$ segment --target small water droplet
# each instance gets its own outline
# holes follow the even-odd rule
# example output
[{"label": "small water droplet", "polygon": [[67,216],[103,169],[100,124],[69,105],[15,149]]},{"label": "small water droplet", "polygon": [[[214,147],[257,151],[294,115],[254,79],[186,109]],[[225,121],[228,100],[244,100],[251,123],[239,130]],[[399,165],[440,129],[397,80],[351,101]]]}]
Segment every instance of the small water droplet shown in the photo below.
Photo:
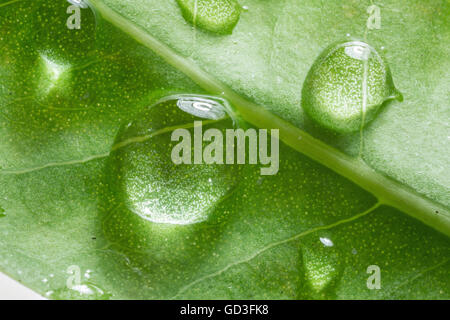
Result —
[{"label": "small water droplet", "polygon": [[328,238],[322,237],[320,237],[320,241],[324,246],[328,247],[332,247],[334,245],[332,241]]},{"label": "small water droplet", "polygon": [[233,30],[240,18],[241,8],[236,0],[176,0],[181,9],[184,18],[196,27],[219,34],[231,34]]},{"label": "small water droplet", "polygon": [[315,294],[319,297],[327,293],[327,292],[333,284],[340,272],[340,266],[337,253],[334,251],[334,248],[330,248],[323,246],[318,247],[305,247],[302,251],[302,258],[306,280],[313,294],[313,299]]},{"label": "small water droplet", "polygon": [[5,210],[4,209],[0,207],[0,218],[5,217],[6,217]]},{"label": "small water droplet", "polygon": [[357,251],[354,247],[352,250],[352,254],[356,255],[357,253]]},{"label": "small water droplet", "polygon": [[250,8],[246,5],[243,5],[242,8],[244,11],[248,11],[249,9]]},{"label": "small water droplet", "polygon": [[365,125],[374,119],[384,102],[396,98],[401,101],[403,96],[395,89],[389,67],[382,57],[369,45],[360,41],[352,41],[330,46],[317,58],[307,76],[302,89],[302,106],[306,113],[319,124],[326,128],[343,133],[358,131]]},{"label": "small water droplet", "polygon": [[351,36],[350,33],[347,33],[346,36],[349,37]]}]

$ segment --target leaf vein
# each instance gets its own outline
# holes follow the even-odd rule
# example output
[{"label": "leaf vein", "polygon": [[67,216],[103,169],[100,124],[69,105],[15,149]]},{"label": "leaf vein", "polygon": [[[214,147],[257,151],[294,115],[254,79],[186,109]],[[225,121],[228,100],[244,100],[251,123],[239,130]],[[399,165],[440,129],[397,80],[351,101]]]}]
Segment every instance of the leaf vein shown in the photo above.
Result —
[{"label": "leaf vein", "polygon": [[232,268],[238,265],[249,262],[259,256],[263,253],[275,247],[297,240],[303,237],[318,231],[331,229],[340,225],[352,222],[362,217],[367,215],[377,209],[382,203],[378,202],[365,211],[361,213],[355,215],[349,218],[343,219],[328,225],[316,227],[305,231],[288,238],[269,244],[257,251],[252,254],[246,258],[234,262],[229,264],[223,268],[219,270],[199,278],[186,285],[179,290],[171,299],[176,299],[177,297],[188,289],[208,279],[210,279],[220,275]]}]

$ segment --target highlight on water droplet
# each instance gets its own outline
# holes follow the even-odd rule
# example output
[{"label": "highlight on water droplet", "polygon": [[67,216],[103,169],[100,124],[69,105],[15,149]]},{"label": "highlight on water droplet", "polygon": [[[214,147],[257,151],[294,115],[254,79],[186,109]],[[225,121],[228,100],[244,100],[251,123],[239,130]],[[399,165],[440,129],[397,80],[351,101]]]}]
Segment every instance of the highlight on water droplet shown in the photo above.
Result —
[{"label": "highlight on water droplet", "polygon": [[[114,189],[112,193],[119,197],[120,205],[134,215],[157,224],[185,225],[197,223],[207,220],[217,204],[235,188],[239,180],[238,165],[224,165],[224,154],[219,155],[220,142],[217,135],[229,128],[233,128],[235,123],[227,102],[220,98],[198,95],[178,95],[164,98],[137,116],[135,120],[119,133],[111,154],[107,173]],[[207,152],[214,149],[213,161],[206,163]],[[174,152],[179,156],[182,162],[176,162],[173,157]],[[206,137],[208,131],[213,135]],[[204,161],[195,161],[203,158]]]},{"label": "highlight on water droplet", "polygon": [[88,4],[83,0],[67,0],[68,2],[81,8],[88,8]]},{"label": "highlight on water droplet", "polygon": [[177,106],[182,110],[199,118],[216,120],[224,118],[226,115],[226,109],[230,110],[227,102],[223,99],[207,97],[187,95],[179,95],[176,97],[172,97],[166,98],[166,101],[176,98],[177,100]]},{"label": "highlight on water droplet", "polygon": [[236,0],[176,0],[181,9],[184,18],[196,27],[219,34],[231,34],[233,30],[240,18],[241,8],[239,4]]},{"label": "highlight on water droplet", "polygon": [[334,244],[331,239],[324,237],[319,237],[320,241],[324,246],[328,247],[332,247]]},{"label": "highlight on water droplet", "polygon": [[386,62],[372,46],[360,41],[351,41],[333,45],[327,48],[316,60],[310,70],[305,80],[302,91],[302,107],[307,114],[319,124],[324,127],[342,133],[348,133],[360,130],[376,117],[385,102],[394,99],[402,100],[402,95],[394,86],[390,70]]}]

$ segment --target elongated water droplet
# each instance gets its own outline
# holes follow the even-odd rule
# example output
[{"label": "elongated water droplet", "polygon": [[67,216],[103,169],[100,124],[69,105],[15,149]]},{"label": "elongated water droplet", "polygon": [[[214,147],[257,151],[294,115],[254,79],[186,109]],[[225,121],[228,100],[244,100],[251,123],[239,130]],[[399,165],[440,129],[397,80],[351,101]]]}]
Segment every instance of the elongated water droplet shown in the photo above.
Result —
[{"label": "elongated water droplet", "polygon": [[319,124],[329,129],[343,133],[358,131],[368,123],[374,119],[385,101],[396,98],[401,101],[403,96],[395,89],[389,67],[379,54],[368,44],[358,41],[352,41],[329,47],[320,55],[311,68],[304,83],[302,93],[302,106],[306,113]]},{"label": "elongated water droplet", "polygon": [[[165,98],[141,114],[119,134],[111,156],[110,178],[115,187],[114,193],[120,196],[120,200],[126,208],[143,219],[160,224],[176,224],[180,225],[197,223],[207,220],[210,213],[221,199],[234,189],[238,181],[238,167],[234,165],[224,165],[223,139],[225,128],[232,128],[235,122],[230,118],[227,104],[224,100],[206,96],[179,95]],[[208,151],[214,146],[214,151],[215,160],[207,159]],[[206,139],[207,131],[214,135]]]},{"label": "elongated water droplet", "polygon": [[219,34],[230,34],[239,20],[241,8],[237,1],[233,0],[177,0],[182,12],[184,18],[195,26]]}]

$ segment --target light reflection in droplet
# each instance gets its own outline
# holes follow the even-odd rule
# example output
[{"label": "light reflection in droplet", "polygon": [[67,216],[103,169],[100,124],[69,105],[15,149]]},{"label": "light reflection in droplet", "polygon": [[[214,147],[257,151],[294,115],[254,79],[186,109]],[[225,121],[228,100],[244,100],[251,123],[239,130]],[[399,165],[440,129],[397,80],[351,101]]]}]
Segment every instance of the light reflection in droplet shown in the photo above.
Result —
[{"label": "light reflection in droplet", "polygon": [[81,8],[88,8],[87,2],[86,4],[83,0],[68,0],[68,2]]},{"label": "light reflection in droplet", "polygon": [[347,55],[355,59],[363,61],[367,61],[369,59],[370,53],[370,48],[366,45],[360,42],[356,42],[352,45],[346,46],[344,50]]},{"label": "light reflection in droplet", "polygon": [[[193,96],[191,95],[176,95],[177,101],[177,106],[182,110],[193,115],[201,118],[208,119],[216,120],[224,118],[226,115],[226,109],[230,110],[231,109],[228,105],[228,102],[220,98],[200,95]],[[167,100],[174,99],[175,97],[168,97],[163,100]]]}]

